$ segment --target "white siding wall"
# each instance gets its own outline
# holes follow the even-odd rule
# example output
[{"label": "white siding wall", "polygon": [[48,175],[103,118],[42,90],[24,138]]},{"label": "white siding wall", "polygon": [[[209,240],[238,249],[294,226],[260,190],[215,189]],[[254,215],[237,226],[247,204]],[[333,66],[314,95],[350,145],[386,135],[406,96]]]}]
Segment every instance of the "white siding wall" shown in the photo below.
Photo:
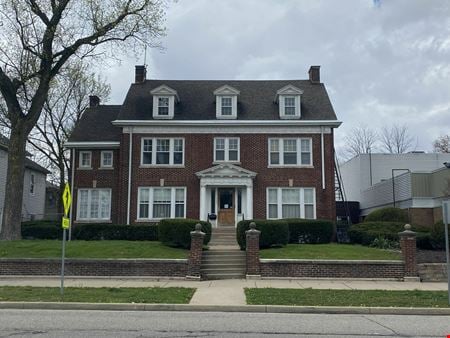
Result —
[{"label": "white siding wall", "polygon": [[[362,154],[340,165],[340,170],[345,191],[347,196],[347,200],[352,201],[362,201],[362,192],[369,188],[372,180],[372,186],[384,180],[391,178],[393,168],[406,168],[412,171],[431,171],[443,167],[443,162],[450,162],[450,154],[443,154],[421,153],[415,154],[409,153],[407,154]],[[394,175],[401,175],[405,171],[396,171]]]},{"label": "white siding wall", "polygon": [[[36,219],[40,219],[44,218],[46,181],[46,175],[42,173],[33,171],[26,168],[24,178],[24,189],[23,193],[22,216],[23,220],[29,220],[32,214]],[[2,217],[3,212],[5,197],[6,180],[7,170],[7,163],[8,159],[7,152],[1,149],[0,150],[0,214]],[[30,190],[31,172],[35,175],[35,191],[34,195],[30,195]],[[2,218],[0,218],[0,227],[1,223]]]},{"label": "white siding wall", "polygon": [[[392,179],[390,179],[376,184],[361,192],[361,198],[360,202],[361,214],[363,216],[367,215],[373,208],[377,207],[392,206],[393,204],[393,192]],[[396,206],[399,207],[402,201],[410,200],[412,198],[411,179],[411,173],[406,173],[394,178],[394,184]]]}]

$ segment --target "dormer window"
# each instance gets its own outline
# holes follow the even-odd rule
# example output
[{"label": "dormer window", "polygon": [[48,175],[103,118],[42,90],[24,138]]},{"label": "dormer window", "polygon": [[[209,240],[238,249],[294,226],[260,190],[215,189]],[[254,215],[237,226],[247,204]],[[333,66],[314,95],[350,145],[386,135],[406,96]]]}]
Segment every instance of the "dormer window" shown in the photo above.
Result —
[{"label": "dormer window", "polygon": [[216,90],[214,93],[216,97],[216,119],[237,119],[237,99],[240,92],[236,89],[228,85],[224,85]]},{"label": "dormer window", "polygon": [[154,89],[150,92],[153,97],[153,119],[173,119],[174,115],[175,103],[179,101],[179,99],[176,90],[173,89],[165,85],[163,85]]},{"label": "dormer window", "polygon": [[301,116],[301,96],[304,92],[302,90],[292,85],[288,85],[277,91],[276,95],[275,100],[279,105],[279,109],[280,119],[299,119]]},{"label": "dormer window", "polygon": [[224,116],[231,116],[232,114],[232,97],[221,97],[221,114]]},{"label": "dormer window", "polygon": [[158,116],[168,116],[169,114],[169,104],[170,98],[168,97],[158,97]]}]

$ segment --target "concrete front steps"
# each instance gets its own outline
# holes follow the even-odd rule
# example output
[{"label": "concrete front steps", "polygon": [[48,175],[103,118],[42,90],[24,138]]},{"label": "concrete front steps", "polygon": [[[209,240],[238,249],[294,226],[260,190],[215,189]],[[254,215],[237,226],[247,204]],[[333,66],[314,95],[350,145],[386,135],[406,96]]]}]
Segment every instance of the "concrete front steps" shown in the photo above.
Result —
[{"label": "concrete front steps", "polygon": [[245,251],[241,251],[237,245],[236,236],[236,228],[234,226],[220,226],[212,230],[212,236],[209,245],[209,250],[203,252],[201,272],[202,278],[210,280],[217,279],[236,279],[245,278],[246,270],[246,260]]}]

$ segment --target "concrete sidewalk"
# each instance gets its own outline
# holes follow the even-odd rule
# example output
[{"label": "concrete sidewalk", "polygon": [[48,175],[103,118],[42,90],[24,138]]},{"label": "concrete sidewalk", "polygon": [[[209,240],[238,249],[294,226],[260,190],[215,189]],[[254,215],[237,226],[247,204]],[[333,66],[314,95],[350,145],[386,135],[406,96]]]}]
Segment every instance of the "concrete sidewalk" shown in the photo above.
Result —
[{"label": "concrete sidewalk", "polygon": [[[369,290],[410,290],[447,291],[447,283],[386,281],[382,280],[340,280],[310,279],[248,280],[242,279],[203,281],[172,280],[143,278],[92,278],[88,277],[80,278],[66,277],[65,286],[72,287],[188,287],[197,289],[189,304],[196,305],[246,305],[244,288],[291,288],[302,289],[306,288],[321,289]],[[44,277],[0,276],[0,286],[21,286],[60,287],[60,277]]]}]

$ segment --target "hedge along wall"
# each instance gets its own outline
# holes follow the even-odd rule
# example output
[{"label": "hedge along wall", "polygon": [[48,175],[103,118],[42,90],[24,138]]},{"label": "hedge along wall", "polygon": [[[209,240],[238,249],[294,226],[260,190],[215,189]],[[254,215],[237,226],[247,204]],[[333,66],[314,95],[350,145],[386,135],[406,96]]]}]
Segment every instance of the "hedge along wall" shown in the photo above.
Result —
[{"label": "hedge along wall", "polygon": [[183,219],[164,219],[159,222],[158,229],[158,236],[160,241],[164,244],[168,246],[175,247],[181,247],[189,250],[191,243],[191,237],[190,232],[195,230],[195,225],[199,222],[202,226],[202,230],[205,234],[204,241],[204,245],[208,244],[211,238],[211,234],[212,228],[209,222],[202,221],[194,219]]},{"label": "hedge along wall", "polygon": [[[66,259],[65,264],[65,276],[147,276],[170,277],[185,277],[187,274],[187,259]],[[0,259],[0,275],[60,275],[61,263],[59,259],[28,259]]]},{"label": "hedge along wall", "polygon": [[283,246],[287,244],[289,240],[289,232],[288,223],[284,220],[242,220],[237,225],[237,241],[242,251],[246,248],[246,236],[245,232],[250,229],[249,225],[251,222],[255,222],[257,230],[261,231],[260,238],[260,248],[268,248],[274,246]]}]

